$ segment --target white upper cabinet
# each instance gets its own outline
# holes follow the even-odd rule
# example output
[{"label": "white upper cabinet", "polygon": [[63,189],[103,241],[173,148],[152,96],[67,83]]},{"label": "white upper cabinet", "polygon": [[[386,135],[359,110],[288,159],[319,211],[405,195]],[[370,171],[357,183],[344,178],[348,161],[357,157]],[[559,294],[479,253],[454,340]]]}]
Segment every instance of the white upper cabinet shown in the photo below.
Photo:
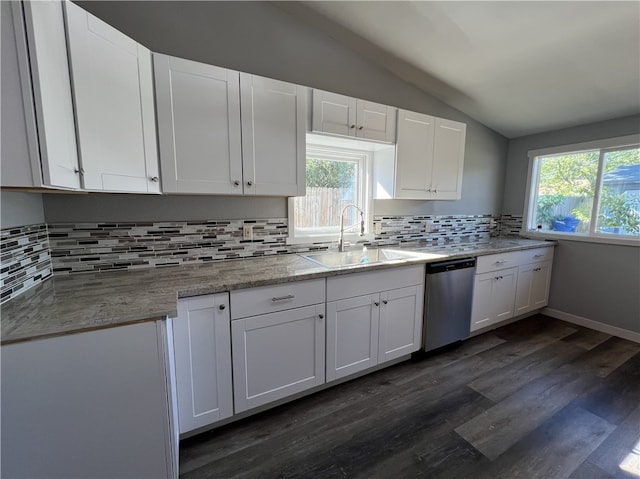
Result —
[{"label": "white upper cabinet", "polygon": [[389,106],[320,90],[313,90],[312,131],[391,143],[395,142],[396,126],[396,108]]},{"label": "white upper cabinet", "polygon": [[42,186],[76,189],[80,188],[80,180],[71,90],[62,7],[61,2],[2,2],[2,185],[19,187]]},{"label": "white upper cabinet", "polygon": [[305,115],[306,109],[306,97],[304,87],[293,84],[241,72],[240,78],[242,139],[242,163],[245,194],[276,196],[304,196],[306,189],[305,171],[306,165]]},{"label": "white upper cabinet", "polygon": [[83,170],[84,188],[88,190],[132,192],[159,192],[159,174],[156,138],[151,52],[130,38],[70,2],[64,2],[67,19],[67,32],[76,114],[78,145]]},{"label": "white upper cabinet", "polygon": [[286,196],[305,195],[305,127],[306,95],[303,87],[283,82],[196,62],[154,53],[156,92],[163,191],[169,193]]},{"label": "white upper cabinet", "polygon": [[466,125],[462,123],[404,110],[398,110],[398,129],[396,151],[396,161],[395,198],[418,199],[455,200],[461,198],[461,193],[465,147]]},{"label": "white upper cabinet", "polygon": [[164,193],[223,194],[243,194],[240,113],[239,72],[160,54],[153,54],[154,63],[162,184]]}]

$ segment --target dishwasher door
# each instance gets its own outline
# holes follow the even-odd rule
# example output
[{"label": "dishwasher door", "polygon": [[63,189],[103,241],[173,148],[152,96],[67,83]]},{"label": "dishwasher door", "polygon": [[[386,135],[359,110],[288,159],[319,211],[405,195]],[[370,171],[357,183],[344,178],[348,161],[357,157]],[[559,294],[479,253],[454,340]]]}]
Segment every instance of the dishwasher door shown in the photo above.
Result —
[{"label": "dishwasher door", "polygon": [[423,334],[423,351],[430,351],[467,338],[470,334],[471,310],[475,269],[476,261],[474,257],[443,262],[427,264]]}]

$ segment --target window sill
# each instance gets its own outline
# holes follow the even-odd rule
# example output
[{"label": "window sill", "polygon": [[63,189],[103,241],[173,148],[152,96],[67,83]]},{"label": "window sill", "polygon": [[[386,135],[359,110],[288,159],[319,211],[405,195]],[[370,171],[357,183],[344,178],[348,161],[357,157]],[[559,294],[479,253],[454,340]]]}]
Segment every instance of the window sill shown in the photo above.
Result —
[{"label": "window sill", "polygon": [[558,232],[548,231],[541,232],[528,230],[521,230],[520,235],[524,237],[543,240],[561,240],[607,244],[626,246],[631,246],[640,247],[640,238],[636,237],[624,238],[604,236],[596,236],[580,234],[570,234]]}]

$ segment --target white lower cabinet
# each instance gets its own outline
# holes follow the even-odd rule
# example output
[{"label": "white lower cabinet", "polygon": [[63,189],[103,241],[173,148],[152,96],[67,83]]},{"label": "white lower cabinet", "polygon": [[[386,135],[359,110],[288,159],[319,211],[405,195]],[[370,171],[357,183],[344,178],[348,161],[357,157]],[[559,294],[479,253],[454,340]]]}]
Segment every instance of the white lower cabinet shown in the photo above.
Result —
[{"label": "white lower cabinet", "polygon": [[401,357],[419,349],[422,324],[424,273],[424,266],[420,265],[381,271],[359,273],[331,278],[327,279],[327,381],[335,380],[372,367],[387,361]]},{"label": "white lower cabinet", "polygon": [[183,299],[178,301],[178,317],[170,320],[173,336],[173,350],[175,369],[179,430],[181,434],[206,426],[233,415],[230,321],[228,292],[212,295]]},{"label": "white lower cabinet", "polygon": [[[325,323],[324,280],[322,279],[231,292],[234,403],[236,414],[306,390],[325,383]],[[256,310],[252,306],[267,303],[273,304],[274,312],[243,317],[237,315]],[[295,306],[290,309],[286,306]]]},{"label": "white lower cabinet", "polygon": [[548,304],[553,254],[553,247],[546,247],[478,257],[474,287],[471,326],[472,331],[542,308]]}]

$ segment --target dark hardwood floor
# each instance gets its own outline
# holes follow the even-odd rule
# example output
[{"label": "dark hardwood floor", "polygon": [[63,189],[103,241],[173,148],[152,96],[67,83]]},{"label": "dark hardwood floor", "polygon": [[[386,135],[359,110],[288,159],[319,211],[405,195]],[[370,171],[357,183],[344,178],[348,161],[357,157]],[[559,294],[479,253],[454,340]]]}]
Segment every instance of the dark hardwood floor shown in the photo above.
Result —
[{"label": "dark hardwood floor", "polygon": [[458,478],[557,479],[640,478],[640,345],[555,319],[537,315],[470,339],[458,347],[431,356],[414,359],[181,442],[180,476],[186,478]]}]

